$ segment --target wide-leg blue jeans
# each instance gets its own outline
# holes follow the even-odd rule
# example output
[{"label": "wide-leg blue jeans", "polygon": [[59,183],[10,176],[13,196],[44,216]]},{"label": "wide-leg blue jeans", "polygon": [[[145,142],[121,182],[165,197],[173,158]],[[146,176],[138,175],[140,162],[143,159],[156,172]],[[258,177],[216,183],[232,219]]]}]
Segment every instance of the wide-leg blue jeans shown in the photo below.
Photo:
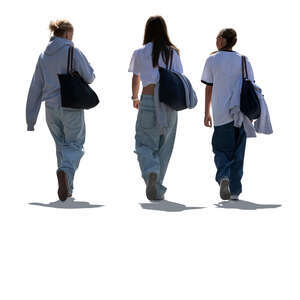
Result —
[{"label": "wide-leg blue jeans", "polygon": [[157,125],[154,103],[154,97],[150,95],[142,95],[138,114],[136,124],[136,133],[135,137],[136,141],[135,152],[137,155],[143,179],[147,182],[148,177],[150,173],[156,173],[158,177],[157,187],[158,197],[162,198],[166,191],[166,187],[162,185],[173,149],[176,134],[177,124],[177,111],[173,110],[168,111],[168,127],[164,134],[162,135]]},{"label": "wide-leg blue jeans", "polygon": [[72,195],[73,187],[73,183],[75,172],[84,153],[83,148],[85,140],[85,130],[84,111],[79,109],[61,108],[63,107],[56,108],[46,105],[46,122],[55,142],[57,159],[58,170],[63,170],[67,175],[69,187],[69,191]]}]

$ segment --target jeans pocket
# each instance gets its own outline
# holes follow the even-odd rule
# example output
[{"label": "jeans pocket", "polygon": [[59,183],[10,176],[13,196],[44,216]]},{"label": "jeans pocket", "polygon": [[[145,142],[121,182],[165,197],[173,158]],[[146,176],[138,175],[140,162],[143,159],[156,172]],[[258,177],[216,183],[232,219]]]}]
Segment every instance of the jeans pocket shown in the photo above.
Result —
[{"label": "jeans pocket", "polygon": [[229,124],[224,125],[215,127],[214,134],[213,132],[212,142],[213,150],[216,151],[226,152],[230,152],[234,151],[235,147],[235,131],[233,125]]},{"label": "jeans pocket", "polygon": [[151,110],[143,110],[145,109],[141,110],[140,121],[141,127],[145,129],[151,129],[156,126],[156,121],[155,112]]}]

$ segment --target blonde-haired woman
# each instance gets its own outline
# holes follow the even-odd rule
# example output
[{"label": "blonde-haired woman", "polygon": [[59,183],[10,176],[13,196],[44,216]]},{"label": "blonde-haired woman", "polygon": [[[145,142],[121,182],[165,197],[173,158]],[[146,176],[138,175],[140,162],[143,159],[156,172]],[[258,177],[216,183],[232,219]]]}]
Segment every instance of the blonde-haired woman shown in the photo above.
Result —
[{"label": "blonde-haired woman", "polygon": [[[63,74],[67,73],[67,60],[69,47],[73,46],[72,38],[74,30],[72,24],[66,20],[58,20],[50,22],[49,29],[53,34],[45,50],[39,57],[29,91],[26,108],[27,131],[33,131],[39,112],[42,100],[45,102],[46,112],[46,121],[49,129],[55,141],[58,167],[57,174],[59,188],[58,193],[59,199],[63,201],[72,196],[74,174],[79,165],[80,160],[83,155],[83,147],[85,140],[85,130],[84,111],[80,109],[62,108],[61,103],[60,86],[58,78],[58,74]],[[78,72],[87,83],[92,83],[95,77],[93,70],[83,53],[75,47],[73,60],[74,70]]]}]

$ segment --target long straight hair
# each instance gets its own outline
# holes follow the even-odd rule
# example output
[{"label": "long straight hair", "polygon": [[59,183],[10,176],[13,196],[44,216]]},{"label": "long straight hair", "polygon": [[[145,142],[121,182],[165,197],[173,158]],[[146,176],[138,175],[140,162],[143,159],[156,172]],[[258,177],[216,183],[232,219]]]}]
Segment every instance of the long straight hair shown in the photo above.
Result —
[{"label": "long straight hair", "polygon": [[171,50],[175,50],[179,54],[179,49],[174,46],[171,42],[168,33],[166,24],[164,20],[161,16],[151,16],[147,21],[145,28],[144,39],[144,45],[150,42],[154,43],[153,44],[152,53],[152,61],[153,67],[158,66],[159,57],[162,53],[162,58],[167,67],[169,63]]}]

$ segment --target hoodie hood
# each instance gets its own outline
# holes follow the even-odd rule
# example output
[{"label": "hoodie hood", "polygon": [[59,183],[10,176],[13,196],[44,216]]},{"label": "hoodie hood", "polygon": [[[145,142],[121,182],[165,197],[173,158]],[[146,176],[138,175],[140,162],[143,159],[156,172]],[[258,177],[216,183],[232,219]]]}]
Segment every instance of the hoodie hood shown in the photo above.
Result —
[{"label": "hoodie hood", "polygon": [[46,49],[44,53],[45,55],[49,55],[49,56],[53,55],[63,48],[68,45],[73,46],[74,46],[73,42],[69,40],[62,38],[54,36],[52,36]]}]

